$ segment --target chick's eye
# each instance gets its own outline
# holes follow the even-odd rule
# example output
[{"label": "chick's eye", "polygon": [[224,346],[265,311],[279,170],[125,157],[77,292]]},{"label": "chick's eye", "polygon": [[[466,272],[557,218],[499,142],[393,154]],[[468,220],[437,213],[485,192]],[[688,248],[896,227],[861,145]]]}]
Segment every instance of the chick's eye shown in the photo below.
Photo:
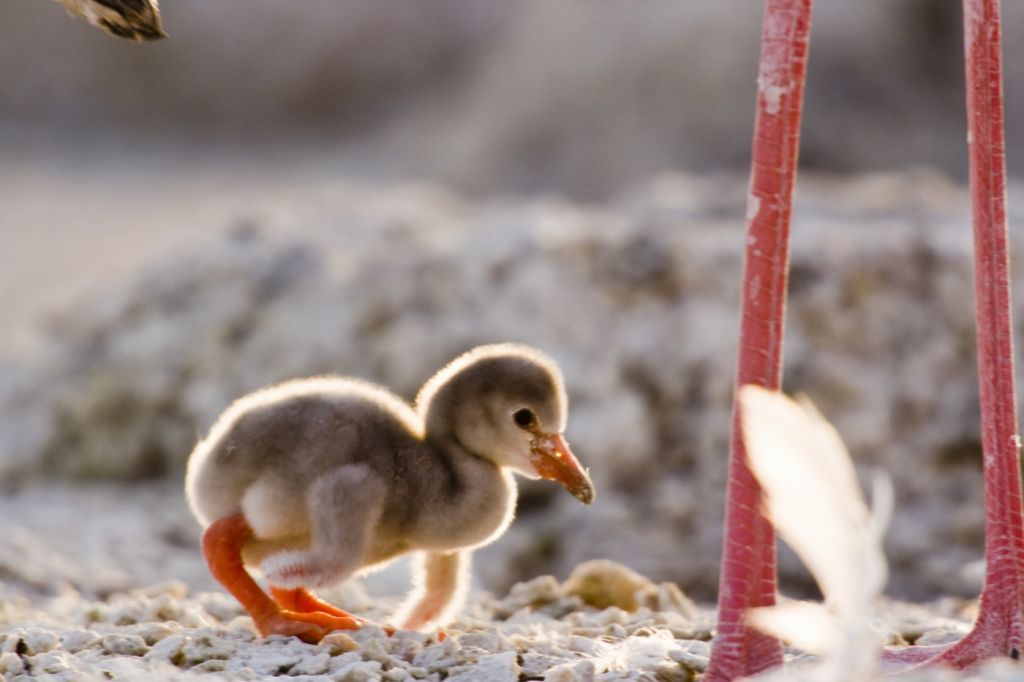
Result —
[{"label": "chick's eye", "polygon": [[516,425],[522,428],[527,428],[533,425],[536,419],[535,414],[530,409],[524,408],[516,411],[513,415],[513,419]]}]

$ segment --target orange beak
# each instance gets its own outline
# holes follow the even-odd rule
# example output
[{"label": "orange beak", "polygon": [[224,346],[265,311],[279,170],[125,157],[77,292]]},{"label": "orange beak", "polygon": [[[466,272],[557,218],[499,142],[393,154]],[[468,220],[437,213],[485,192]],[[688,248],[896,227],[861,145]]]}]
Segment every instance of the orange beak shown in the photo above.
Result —
[{"label": "orange beak", "polygon": [[593,502],[595,495],[592,483],[587,473],[573,454],[561,434],[545,434],[538,429],[531,443],[531,463],[542,478],[558,482],[583,503],[588,505]]}]

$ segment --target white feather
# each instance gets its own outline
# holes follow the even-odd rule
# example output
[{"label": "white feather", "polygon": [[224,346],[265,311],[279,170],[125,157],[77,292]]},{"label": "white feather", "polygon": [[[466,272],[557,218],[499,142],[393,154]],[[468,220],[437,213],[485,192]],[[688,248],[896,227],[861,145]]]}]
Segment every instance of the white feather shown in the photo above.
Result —
[{"label": "white feather", "polygon": [[850,458],[836,431],[806,399],[796,402],[778,393],[754,386],[743,386],[738,393],[745,447],[750,467],[764,489],[766,511],[780,534],[812,572],[825,597],[825,606],[794,603],[750,613],[754,624],[804,650],[824,656],[817,672],[832,680],[870,679],[882,643],[872,627],[875,602],[885,583],[887,570],[881,543],[891,509],[892,492],[887,477],[876,474],[873,484],[874,514],[865,505]]},{"label": "white feather", "polygon": [[804,651],[818,653],[834,650],[837,646],[842,635],[835,617],[824,605],[801,601],[794,601],[775,606],[752,609],[747,615],[750,622],[761,631],[788,642],[793,646]]}]

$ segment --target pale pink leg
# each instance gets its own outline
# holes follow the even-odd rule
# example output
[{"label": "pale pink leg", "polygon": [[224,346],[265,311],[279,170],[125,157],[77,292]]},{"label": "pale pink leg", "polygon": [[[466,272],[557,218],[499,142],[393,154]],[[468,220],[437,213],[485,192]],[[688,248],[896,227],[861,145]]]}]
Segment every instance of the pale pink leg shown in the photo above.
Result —
[{"label": "pale pink leg", "polygon": [[[927,663],[962,669],[994,656],[1020,657],[1024,635],[1024,517],[1022,506],[1019,445],[1014,378],[1008,239],[1005,200],[1005,159],[1002,90],[1000,2],[996,0],[964,0],[965,44],[970,171],[975,251],[975,294],[986,520],[985,552],[986,580],[981,596],[979,617],[970,635],[932,658],[926,658]],[[887,661],[914,664],[922,662],[916,647],[886,651]]]},{"label": "pale pink leg", "polygon": [[[758,82],[759,88],[753,150],[741,311],[741,322],[737,385],[752,383],[769,388],[780,387],[782,346],[788,272],[790,215],[795,181],[812,0],[766,0]],[[747,465],[737,411],[734,404],[726,509],[726,528],[720,574],[717,633],[713,644],[710,666],[704,678],[707,682],[730,680],[781,664],[781,646],[773,639],[749,627],[744,620],[745,610],[776,603],[776,563],[774,530],[761,512],[761,490]]]}]

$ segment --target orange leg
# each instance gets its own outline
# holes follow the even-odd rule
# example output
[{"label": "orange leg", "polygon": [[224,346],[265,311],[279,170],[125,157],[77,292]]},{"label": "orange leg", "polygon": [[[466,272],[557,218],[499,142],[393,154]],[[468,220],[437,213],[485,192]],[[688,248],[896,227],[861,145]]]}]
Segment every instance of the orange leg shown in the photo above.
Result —
[{"label": "orange leg", "polygon": [[[372,622],[349,613],[319,598],[304,588],[287,589],[270,586],[270,592],[274,599],[283,609],[303,613],[325,613],[336,617],[351,618],[361,624]],[[383,625],[382,627],[388,635],[393,635],[397,629],[388,625]]]},{"label": "orange leg", "polygon": [[296,636],[308,642],[315,643],[333,630],[343,629],[350,630],[357,629],[361,626],[356,619],[342,611],[338,613],[316,611],[307,613],[281,607],[264,592],[246,570],[241,557],[242,548],[253,536],[252,529],[240,513],[220,520],[210,525],[202,536],[202,549],[212,574],[242,605],[252,617],[255,625],[261,635],[279,634]]},{"label": "orange leg", "polygon": [[322,612],[341,617],[349,617],[359,620],[363,620],[317,597],[304,588],[287,589],[271,586],[269,590],[274,600],[283,608],[293,611],[306,613],[313,612]]}]

